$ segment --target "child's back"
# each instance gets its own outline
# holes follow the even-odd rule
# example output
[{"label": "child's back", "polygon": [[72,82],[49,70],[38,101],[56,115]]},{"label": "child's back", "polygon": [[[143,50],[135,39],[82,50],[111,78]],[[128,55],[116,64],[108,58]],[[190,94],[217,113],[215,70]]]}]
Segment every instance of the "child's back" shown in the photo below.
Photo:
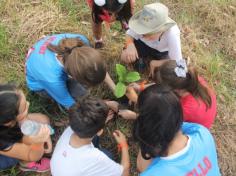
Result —
[{"label": "child's back", "polygon": [[[129,176],[129,164],[128,147],[125,136],[118,130],[113,134],[119,146],[121,146],[121,164],[119,164],[110,159],[107,155],[97,148],[96,149],[92,143],[93,140],[98,138],[103,132],[109,109],[103,100],[100,100],[89,97],[86,97],[81,100],[69,110],[70,127],[67,128],[62,135],[57,144],[54,151],[51,162],[51,170],[53,176],[122,176]],[[97,143],[94,145],[99,146],[99,144]]]},{"label": "child's back", "polygon": [[69,126],[64,132],[60,138],[57,144],[51,160],[51,171],[53,176],[100,176],[118,176],[122,175],[123,167],[109,158],[101,151],[93,146],[93,144],[84,145],[78,148],[75,148],[70,145],[70,140],[73,133],[72,129]]},{"label": "child's back", "polygon": [[198,175],[215,176],[219,176],[220,174],[217,160],[217,156],[214,141],[212,136],[208,130],[204,127],[200,125],[192,123],[184,123],[182,127],[183,133],[189,137],[188,142],[186,147],[182,150],[174,154],[167,157],[156,157],[152,162],[148,168],[140,176],[145,176],[156,175],[154,176],[163,175],[168,176],[175,175],[182,176],[180,175],[189,176]]}]

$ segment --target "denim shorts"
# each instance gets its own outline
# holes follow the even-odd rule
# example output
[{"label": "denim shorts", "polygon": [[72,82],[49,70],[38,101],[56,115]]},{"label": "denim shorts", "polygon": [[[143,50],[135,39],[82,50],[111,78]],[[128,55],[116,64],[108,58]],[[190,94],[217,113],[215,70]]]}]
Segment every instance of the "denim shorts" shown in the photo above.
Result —
[{"label": "denim shorts", "polygon": [[1,155],[0,156],[0,170],[3,170],[14,166],[20,161],[18,159],[12,158],[7,156]]}]

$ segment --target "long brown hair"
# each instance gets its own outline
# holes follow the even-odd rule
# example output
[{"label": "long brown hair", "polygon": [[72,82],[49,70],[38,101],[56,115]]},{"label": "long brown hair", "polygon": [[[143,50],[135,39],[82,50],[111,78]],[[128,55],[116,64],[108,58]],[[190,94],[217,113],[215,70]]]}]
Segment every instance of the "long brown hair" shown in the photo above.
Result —
[{"label": "long brown hair", "polygon": [[181,77],[178,77],[175,72],[175,68],[177,67],[176,62],[175,60],[170,60],[166,62],[161,66],[155,69],[153,78],[156,83],[161,83],[166,84],[172,88],[173,89],[184,89],[191,93],[195,98],[201,98],[208,108],[210,107],[212,102],[207,87],[203,86],[199,81],[198,78],[198,74],[196,70],[192,66],[188,66],[188,71],[185,78]]},{"label": "long brown hair", "polygon": [[99,84],[105,79],[106,73],[106,68],[105,63],[100,54],[98,51],[90,47],[86,46],[84,46],[84,44],[80,39],[76,38],[65,38],[67,39],[62,39],[57,46],[55,45],[50,44],[48,45],[48,49],[56,53],[62,57],[66,73],[67,72],[74,79],[81,83],[86,85],[89,86],[94,86]]}]

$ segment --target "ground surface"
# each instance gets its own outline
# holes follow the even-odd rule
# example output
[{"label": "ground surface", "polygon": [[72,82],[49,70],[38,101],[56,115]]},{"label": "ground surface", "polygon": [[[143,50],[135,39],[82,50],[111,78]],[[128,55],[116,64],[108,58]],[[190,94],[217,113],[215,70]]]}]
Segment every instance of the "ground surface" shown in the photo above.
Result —
[{"label": "ground surface", "polygon": [[[162,2],[166,4],[170,10],[171,17],[177,21],[182,33],[182,43],[183,55],[190,58],[193,63],[198,67],[200,74],[204,75],[217,92],[218,110],[218,114],[214,125],[211,130],[216,141],[220,167],[223,176],[235,176],[236,170],[236,64],[236,1],[230,0],[167,0]],[[43,35],[67,32],[81,33],[92,39],[90,20],[90,11],[83,0],[73,0],[1,0],[0,7],[0,82],[12,81],[16,82],[24,90],[31,104],[30,112],[42,112],[50,116],[57,133],[54,137],[55,142],[67,123],[66,114],[61,113],[54,104],[46,102],[31,94],[26,89],[24,73],[24,58],[29,47]],[[110,72],[115,80],[113,71],[114,65],[118,60],[123,45],[124,35],[120,30],[119,22],[112,26],[110,31],[104,32],[104,39],[106,42],[106,48],[102,51],[107,61]],[[116,150],[114,141],[111,136],[112,130],[118,128],[124,132],[130,137],[131,122],[120,120],[109,124],[102,142],[102,145],[111,149],[115,154]],[[92,90],[92,94],[101,96],[105,98],[112,98],[111,94],[106,86],[102,85],[97,89]],[[131,175],[137,175],[135,168],[135,158],[137,149],[131,138],[129,138],[131,147],[132,170]],[[0,176],[13,175],[36,175],[33,173],[22,173],[16,167],[6,171],[0,171]],[[147,0],[137,0],[136,10],[140,9],[142,4],[155,1]]]}]

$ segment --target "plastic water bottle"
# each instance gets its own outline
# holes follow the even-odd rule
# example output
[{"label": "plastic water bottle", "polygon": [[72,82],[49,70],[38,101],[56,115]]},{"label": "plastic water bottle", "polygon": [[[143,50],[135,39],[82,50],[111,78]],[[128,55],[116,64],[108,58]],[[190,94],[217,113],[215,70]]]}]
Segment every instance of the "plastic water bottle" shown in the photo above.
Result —
[{"label": "plastic water bottle", "polygon": [[[38,133],[43,124],[35,121],[30,120],[26,120],[26,122],[25,120],[21,126],[21,130],[23,134],[28,136],[35,135]],[[54,130],[49,124],[48,127],[50,130],[50,135],[54,134]]]}]

